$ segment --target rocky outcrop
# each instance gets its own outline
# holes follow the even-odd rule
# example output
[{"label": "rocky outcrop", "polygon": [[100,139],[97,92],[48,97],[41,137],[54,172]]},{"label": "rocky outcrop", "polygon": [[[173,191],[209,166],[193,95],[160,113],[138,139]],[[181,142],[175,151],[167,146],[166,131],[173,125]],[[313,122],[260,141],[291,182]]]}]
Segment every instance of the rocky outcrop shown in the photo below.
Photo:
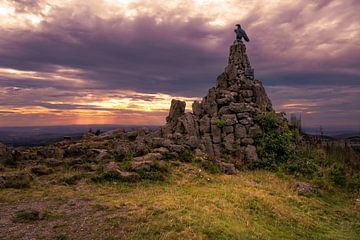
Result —
[{"label": "rocky outcrop", "polygon": [[[259,80],[254,79],[253,70],[246,52],[246,46],[240,41],[235,41],[230,48],[230,54],[227,67],[217,78],[216,85],[208,90],[208,94],[200,100],[193,103],[191,112],[186,112],[186,103],[175,99],[171,101],[171,106],[165,125],[154,131],[144,128],[139,129],[128,132],[121,128],[103,133],[95,134],[91,132],[86,133],[79,141],[63,141],[52,145],[23,149],[16,149],[0,144],[0,164],[16,164],[19,160],[41,160],[49,167],[56,167],[65,164],[79,170],[86,163],[88,168],[90,164],[101,162],[116,161],[120,162],[132,161],[129,171],[138,172],[153,172],[166,167],[162,166],[163,162],[170,159],[186,159],[191,162],[191,152],[199,158],[214,161],[222,171],[231,174],[237,173],[235,167],[240,167],[241,163],[252,163],[258,161],[258,153],[255,139],[263,134],[263,130],[257,120],[257,116],[260,114],[273,112],[272,104],[267,96],[264,88]],[[107,166],[105,173],[112,177],[128,181],[135,181],[138,175],[117,169],[114,162]],[[35,166],[31,171],[35,175],[43,175],[50,174],[45,166]],[[91,171],[96,170],[91,166]]]},{"label": "rocky outcrop", "polygon": [[[256,116],[259,114],[273,111],[271,102],[267,96],[264,88],[259,80],[253,79],[253,75],[247,73],[254,71],[253,70],[246,52],[246,46],[240,41],[235,41],[230,48],[230,54],[227,67],[223,73],[218,76],[216,86],[210,89],[207,95],[200,101],[195,101],[192,105],[192,112],[185,112],[185,102],[177,100],[172,100],[169,114],[166,125],[162,127],[159,131],[155,133],[156,137],[155,142],[156,147],[166,147],[171,151],[181,152],[185,149],[201,151],[217,159],[221,159],[230,156],[246,161],[257,161],[258,158],[255,143],[255,138],[262,134],[262,130],[256,121]],[[226,166],[225,163],[220,166]]]}]

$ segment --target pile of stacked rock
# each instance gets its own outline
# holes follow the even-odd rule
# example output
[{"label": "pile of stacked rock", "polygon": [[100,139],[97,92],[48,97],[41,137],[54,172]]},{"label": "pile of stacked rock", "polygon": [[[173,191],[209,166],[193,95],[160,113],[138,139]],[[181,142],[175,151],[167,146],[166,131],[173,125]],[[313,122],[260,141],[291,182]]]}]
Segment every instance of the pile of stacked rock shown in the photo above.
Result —
[{"label": "pile of stacked rock", "polygon": [[217,79],[217,83],[215,87],[209,89],[208,94],[200,101],[195,101],[192,106],[192,112],[185,112],[185,102],[176,100],[172,100],[169,115],[167,118],[167,124],[151,136],[150,142],[157,147],[166,147],[171,151],[180,152],[186,149],[190,149],[205,153],[216,158],[222,158],[227,156],[231,156],[246,161],[256,161],[258,157],[254,139],[262,133],[261,127],[257,124],[255,119],[258,114],[265,113],[273,111],[272,105],[260,81],[253,78],[253,73],[244,43],[240,40],[236,40],[230,48],[230,53],[228,65],[225,70]]}]

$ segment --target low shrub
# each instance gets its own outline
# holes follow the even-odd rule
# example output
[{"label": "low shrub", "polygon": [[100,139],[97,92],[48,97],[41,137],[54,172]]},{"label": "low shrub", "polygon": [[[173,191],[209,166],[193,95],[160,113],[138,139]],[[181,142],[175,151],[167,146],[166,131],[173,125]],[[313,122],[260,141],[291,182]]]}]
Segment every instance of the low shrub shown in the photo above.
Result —
[{"label": "low shrub", "polygon": [[286,122],[280,122],[275,113],[259,114],[255,119],[263,130],[263,134],[255,140],[258,150],[259,160],[253,163],[247,164],[247,168],[258,168],[272,170],[282,170],[283,172],[306,178],[313,181],[317,186],[329,190],[336,186],[348,189],[355,192],[359,192],[360,181],[358,176],[359,160],[359,156],[347,146],[341,146],[334,144],[328,144],[325,146],[320,146],[310,141],[306,142],[302,140],[301,134],[297,128],[290,128]]},{"label": "low shrub", "polygon": [[339,164],[336,163],[331,166],[330,166],[328,170],[329,172],[329,176],[331,180],[335,185],[340,186],[345,186],[347,182],[345,168]]},{"label": "low shrub", "polygon": [[250,168],[261,168],[271,170],[276,170],[280,163],[285,163],[290,159],[294,157],[294,147],[291,142],[294,135],[286,123],[280,124],[278,119],[275,113],[270,113],[266,114],[262,114],[258,115],[255,119],[261,127],[263,131],[262,135],[255,139],[255,143],[258,147],[259,161],[250,164]]},{"label": "low shrub", "polygon": [[194,161],[194,157],[193,153],[189,150],[184,150],[186,151],[181,152],[179,155],[178,159],[182,162],[187,162],[189,163]]}]

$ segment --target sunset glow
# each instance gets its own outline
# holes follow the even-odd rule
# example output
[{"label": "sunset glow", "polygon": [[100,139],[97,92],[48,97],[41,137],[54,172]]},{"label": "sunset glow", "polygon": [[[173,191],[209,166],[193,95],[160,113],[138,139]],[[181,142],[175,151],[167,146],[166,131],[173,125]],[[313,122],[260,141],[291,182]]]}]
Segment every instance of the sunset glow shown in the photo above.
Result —
[{"label": "sunset glow", "polygon": [[277,111],[304,113],[304,123],[310,126],[332,118],[332,125],[360,125],[359,102],[360,96],[360,70],[357,63],[360,58],[360,23],[357,11],[359,7],[359,1],[261,1],[246,0],[242,1],[198,0],[156,1],[124,0],[77,1],[69,0],[52,0],[20,1],[0,0],[0,126],[76,124],[98,123],[115,124],[163,124],[172,98],[187,101],[187,110],[191,110],[192,102],[204,96],[208,88],[214,85],[216,78],[226,65],[229,46],[234,38],[233,32],[234,24],[241,23],[248,33],[251,40],[247,45],[248,54],[255,69],[255,76],[263,82]]}]

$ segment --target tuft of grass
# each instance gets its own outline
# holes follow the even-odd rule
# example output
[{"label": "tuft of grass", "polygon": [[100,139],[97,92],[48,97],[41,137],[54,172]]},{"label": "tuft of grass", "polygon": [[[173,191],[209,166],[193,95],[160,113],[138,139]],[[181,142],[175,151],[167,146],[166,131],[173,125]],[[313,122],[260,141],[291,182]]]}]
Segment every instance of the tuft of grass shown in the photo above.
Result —
[{"label": "tuft of grass", "polygon": [[200,166],[205,170],[212,174],[217,174],[221,173],[220,167],[215,162],[211,160],[204,160],[200,162]]},{"label": "tuft of grass", "polygon": [[128,154],[120,153],[115,153],[114,155],[114,159],[119,162],[121,162],[126,161],[124,162],[131,161],[133,159],[133,155],[129,153]]},{"label": "tuft of grass", "polygon": [[13,217],[13,222],[16,223],[30,223],[36,221],[42,220],[44,218],[42,214],[39,211],[35,210],[30,210],[24,211],[26,210],[18,212],[17,212],[14,218]]},{"label": "tuft of grass", "polygon": [[178,160],[182,162],[185,162],[189,163],[194,161],[194,156],[193,152],[189,150],[184,150],[186,151],[181,152],[178,157]]},{"label": "tuft of grass", "polygon": [[83,173],[78,173],[80,174],[74,174],[69,176],[65,176],[60,179],[60,183],[61,182],[68,185],[73,185],[77,184],[80,180],[91,177],[91,175]]},{"label": "tuft of grass", "polygon": [[13,219],[13,222],[16,223],[31,223],[37,221],[43,220],[47,220],[56,219],[62,216],[62,215],[57,212],[57,211],[49,209],[45,209],[41,211],[35,210],[23,210],[16,213]]},{"label": "tuft of grass", "polygon": [[53,238],[55,240],[70,240],[70,238],[68,236],[64,235],[60,234],[62,235],[58,235]]},{"label": "tuft of grass", "polygon": [[219,119],[216,121],[216,125],[218,128],[222,128],[226,126],[227,125],[227,121],[223,119]]}]

